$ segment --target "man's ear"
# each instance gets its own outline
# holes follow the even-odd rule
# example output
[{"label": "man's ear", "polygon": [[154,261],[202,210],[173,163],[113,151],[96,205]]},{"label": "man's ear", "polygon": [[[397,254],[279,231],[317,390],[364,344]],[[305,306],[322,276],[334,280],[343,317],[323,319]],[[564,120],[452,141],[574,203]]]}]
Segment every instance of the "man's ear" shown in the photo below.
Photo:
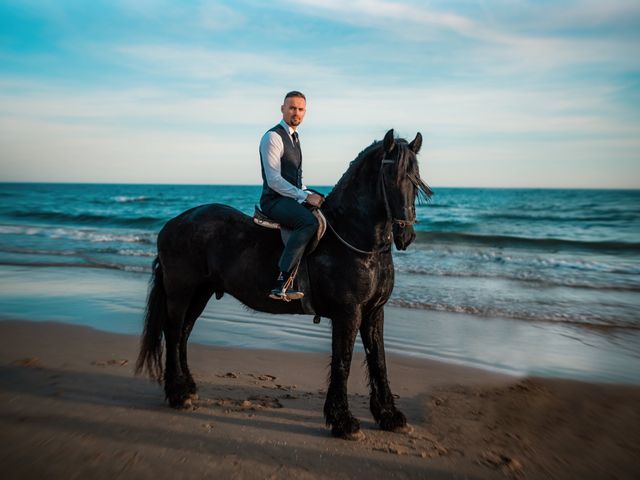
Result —
[{"label": "man's ear", "polygon": [[383,144],[384,152],[387,154],[394,150],[394,146],[395,148],[394,130],[390,129],[386,134],[383,140]]}]

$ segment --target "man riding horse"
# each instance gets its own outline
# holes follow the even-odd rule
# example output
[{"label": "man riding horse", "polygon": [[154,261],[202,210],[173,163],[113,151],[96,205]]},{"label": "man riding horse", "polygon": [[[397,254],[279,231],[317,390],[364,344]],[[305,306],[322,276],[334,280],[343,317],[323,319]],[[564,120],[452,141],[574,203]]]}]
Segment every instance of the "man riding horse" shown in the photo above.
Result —
[{"label": "man riding horse", "polygon": [[260,204],[262,212],[285,227],[291,229],[292,233],[287,242],[278,263],[279,274],[269,297],[278,300],[300,299],[304,296],[303,292],[295,290],[290,279],[304,252],[306,246],[318,228],[318,222],[315,217],[305,205],[320,207],[324,199],[321,195],[308,191],[302,181],[302,154],[297,129],[306,114],[306,97],[299,91],[288,92],[281,107],[282,120],[263,135],[259,147],[263,185]]},{"label": "man riding horse", "polygon": [[[213,295],[219,300],[228,293],[252,310],[276,314],[308,314],[307,305],[316,315],[331,321],[331,362],[329,380],[323,412],[332,434],[340,438],[356,440],[363,438],[359,420],[351,413],[347,391],[348,380],[356,336],[360,335],[365,352],[370,390],[370,411],[382,430],[398,432],[408,429],[406,417],[396,406],[387,375],[384,341],[384,308],[394,287],[393,245],[403,251],[415,240],[416,198],[429,198],[432,192],[420,177],[417,156],[423,142],[419,132],[412,142],[396,137],[392,129],[357,155],[326,198],[305,191],[302,182],[300,151],[295,133],[305,113],[305,99],[298,91],[288,95],[282,107],[283,122],[266,134],[261,155],[265,181],[261,204],[267,213],[295,230],[281,257],[282,232],[262,227],[253,218],[226,204],[209,204],[193,207],[169,220],[158,233],[158,254],[152,265],[152,275],[136,372],[146,371],[163,384],[168,404],[175,408],[185,408],[197,399],[197,386],[188,366],[187,342],[195,324]],[[306,258],[304,280],[307,290],[304,303],[286,301],[290,292],[285,279],[296,265],[316,224],[301,202],[317,205],[321,204],[331,235],[325,237]],[[276,286],[274,296],[285,301],[273,301],[265,294],[278,272],[278,262],[281,276]]]}]

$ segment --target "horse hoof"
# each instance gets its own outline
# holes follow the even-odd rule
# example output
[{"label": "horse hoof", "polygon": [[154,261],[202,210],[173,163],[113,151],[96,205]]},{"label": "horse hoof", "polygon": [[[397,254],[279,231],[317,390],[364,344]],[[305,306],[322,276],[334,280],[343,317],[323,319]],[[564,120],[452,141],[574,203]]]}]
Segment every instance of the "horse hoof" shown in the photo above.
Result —
[{"label": "horse hoof", "polygon": [[331,432],[334,437],[352,441],[359,441],[364,440],[365,434],[361,431],[359,422],[356,418],[351,418],[350,422],[349,422],[338,427],[334,426],[331,431]]},{"label": "horse hoof", "polygon": [[190,398],[186,398],[182,399],[179,399],[169,400],[169,405],[173,408],[178,410],[191,408],[193,406],[192,399]]},{"label": "horse hoof", "polygon": [[357,431],[352,433],[346,433],[342,438],[346,440],[353,441],[363,441],[366,437],[364,433],[360,430]]},{"label": "horse hoof", "polygon": [[395,433],[409,434],[413,432],[414,430],[413,426],[407,425],[403,425],[405,426],[400,426],[393,429],[392,431]]},{"label": "horse hoof", "polygon": [[405,415],[401,412],[396,410],[394,411],[385,413],[379,420],[379,425],[382,430],[387,431],[399,433],[408,433],[411,431],[411,427],[408,426]]}]

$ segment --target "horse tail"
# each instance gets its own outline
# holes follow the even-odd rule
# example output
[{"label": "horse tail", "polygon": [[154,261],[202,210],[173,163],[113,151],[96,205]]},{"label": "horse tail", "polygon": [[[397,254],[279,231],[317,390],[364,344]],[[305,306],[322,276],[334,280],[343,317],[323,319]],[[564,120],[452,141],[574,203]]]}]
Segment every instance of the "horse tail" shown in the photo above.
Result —
[{"label": "horse tail", "polygon": [[149,285],[149,291],[145,315],[144,328],[140,344],[140,350],[136,364],[135,373],[140,375],[145,369],[149,377],[160,383],[163,375],[162,359],[163,353],[163,326],[166,322],[168,317],[167,310],[167,299],[163,279],[163,269],[158,256],[153,260],[152,270],[152,274]]}]

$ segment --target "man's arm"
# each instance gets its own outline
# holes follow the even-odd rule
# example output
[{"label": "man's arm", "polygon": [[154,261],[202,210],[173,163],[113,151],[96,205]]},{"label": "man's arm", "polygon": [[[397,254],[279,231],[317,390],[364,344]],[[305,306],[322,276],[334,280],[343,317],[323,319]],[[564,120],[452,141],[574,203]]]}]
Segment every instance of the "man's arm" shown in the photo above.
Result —
[{"label": "man's arm", "polygon": [[305,201],[310,194],[298,188],[286,180],[281,175],[281,158],[284,148],[281,137],[276,132],[267,132],[262,138],[260,145],[260,152],[268,186],[281,195],[292,198],[301,203]]}]

